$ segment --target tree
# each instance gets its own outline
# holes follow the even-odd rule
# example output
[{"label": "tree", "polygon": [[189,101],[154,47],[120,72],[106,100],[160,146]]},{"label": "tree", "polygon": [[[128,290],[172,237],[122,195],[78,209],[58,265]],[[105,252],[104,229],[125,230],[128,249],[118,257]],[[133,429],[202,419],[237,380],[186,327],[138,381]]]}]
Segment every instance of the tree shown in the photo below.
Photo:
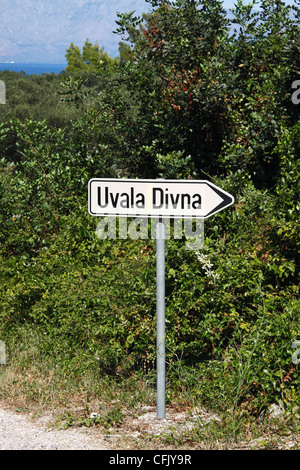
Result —
[{"label": "tree", "polygon": [[65,55],[69,65],[65,68],[67,72],[98,71],[104,72],[103,71],[111,73],[115,70],[119,63],[119,59],[116,58],[114,59],[110,57],[103,47],[100,48],[98,44],[93,45],[87,38],[81,52],[78,46],[74,46],[72,42]]},{"label": "tree", "polygon": [[119,44],[119,55],[121,64],[124,64],[130,60],[132,56],[132,51],[129,45],[124,42],[120,41]]},{"label": "tree", "polygon": [[[144,128],[140,135],[144,143],[137,136],[129,143],[135,156],[150,163],[154,175],[156,171],[156,156],[180,150],[185,157],[190,155],[198,176],[204,172],[213,175],[239,170],[248,174],[258,186],[273,187],[278,176],[279,160],[276,151],[282,128],[290,125],[296,110],[291,109],[290,88],[298,59],[295,55],[299,33],[297,18],[299,7],[295,6],[295,18],[291,16],[291,7],[278,0],[262,0],[260,13],[254,10],[256,2],[246,6],[242,1],[237,1],[233,13],[232,25],[237,24],[236,32],[232,35],[230,22],[220,1],[203,0],[199,1],[181,0],[160,2],[152,0],[153,11],[142,18],[135,17],[133,13],[120,15],[118,32],[131,44],[133,59],[124,72],[124,79],[131,98],[140,105],[138,119]],[[151,163],[148,153],[152,155]]]},{"label": "tree", "polygon": [[196,1],[157,2],[152,1],[153,11],[139,20],[132,13],[120,16],[118,32],[132,44],[134,60],[126,70],[127,76],[126,82],[131,95],[140,106],[139,118],[147,129],[143,135],[144,142],[137,151],[141,159],[149,159],[149,150],[152,154],[151,171],[156,172],[156,155],[166,155],[173,152],[183,151],[186,157],[191,156],[191,171],[194,164],[199,174],[203,171],[213,171],[221,146],[226,126],[225,121],[224,101],[221,97],[227,84],[227,72],[224,66],[224,58],[227,42],[228,21],[222,2]]},{"label": "tree", "polygon": [[82,68],[83,66],[80,49],[72,43],[71,43],[70,47],[67,49],[66,54],[65,56],[68,62],[68,66],[66,68],[67,71],[72,71],[77,70]]}]

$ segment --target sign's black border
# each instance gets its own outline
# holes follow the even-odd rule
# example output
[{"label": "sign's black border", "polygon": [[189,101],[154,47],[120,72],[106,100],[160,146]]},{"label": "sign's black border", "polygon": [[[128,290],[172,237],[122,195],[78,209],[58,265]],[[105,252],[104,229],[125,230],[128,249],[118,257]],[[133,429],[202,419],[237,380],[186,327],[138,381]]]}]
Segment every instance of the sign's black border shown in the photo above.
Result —
[{"label": "sign's black border", "polygon": [[[234,203],[234,197],[225,191],[209,181],[205,180],[184,180],[162,179],[134,179],[102,178],[91,178],[88,183],[88,210],[90,215],[101,217],[137,217],[152,218],[150,217],[159,218],[168,218],[172,219],[177,218],[185,218],[204,219],[208,218],[231,205]],[[199,216],[195,214],[194,216],[176,215],[171,215],[149,214],[147,215],[138,213],[130,214],[123,213],[121,214],[105,212],[101,213],[93,213],[91,210],[91,186],[93,182],[116,182],[120,183],[124,182],[141,183],[145,184],[146,183],[173,184],[204,184],[210,186],[223,200],[220,204],[209,213],[204,216]]]}]

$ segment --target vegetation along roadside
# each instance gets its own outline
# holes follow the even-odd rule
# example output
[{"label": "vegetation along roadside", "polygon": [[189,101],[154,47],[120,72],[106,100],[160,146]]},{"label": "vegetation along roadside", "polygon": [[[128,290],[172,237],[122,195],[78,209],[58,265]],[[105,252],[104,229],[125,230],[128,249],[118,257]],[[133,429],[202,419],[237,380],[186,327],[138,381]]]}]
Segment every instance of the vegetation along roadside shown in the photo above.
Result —
[{"label": "vegetation along roadside", "polygon": [[[0,399],[24,411],[54,410],[61,426],[85,425],[103,429],[119,429],[141,412],[141,407],[156,405],[155,346],[155,242],[150,239],[100,240],[96,234],[97,221],[87,213],[87,182],[91,177],[140,178],[208,179],[235,196],[235,205],[205,221],[205,245],[197,251],[185,250],[185,241],[172,238],[166,241],[166,297],[167,409],[189,412],[204,408],[220,418],[179,433],[128,439],[128,446],[156,446],[225,448],[260,438],[264,448],[279,448],[278,439],[299,435],[300,380],[297,347],[300,337],[299,258],[300,105],[291,98],[300,70],[299,0],[288,6],[282,1],[262,0],[260,9],[238,0],[229,19],[221,1],[150,1],[152,12],[138,19],[133,12],[117,16],[116,33],[120,35],[120,59],[112,59],[102,49],[86,41],[83,51],[72,44],[66,53],[69,68],[60,75],[29,76],[11,72],[0,72],[0,79],[6,83],[6,104],[0,106],[0,340],[6,345],[6,364],[0,367]],[[276,406],[281,410],[277,418],[270,418],[270,408]],[[296,437],[291,447],[300,447]]]}]

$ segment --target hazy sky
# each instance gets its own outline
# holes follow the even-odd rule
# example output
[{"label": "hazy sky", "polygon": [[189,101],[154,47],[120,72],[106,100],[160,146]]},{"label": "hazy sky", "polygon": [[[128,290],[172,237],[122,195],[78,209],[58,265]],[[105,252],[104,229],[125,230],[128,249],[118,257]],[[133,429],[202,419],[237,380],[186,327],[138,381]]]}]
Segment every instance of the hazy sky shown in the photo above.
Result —
[{"label": "hazy sky", "polygon": [[[71,42],[81,47],[87,38],[93,43],[97,42],[112,56],[118,55],[118,44],[122,37],[112,33],[116,28],[117,12],[128,12],[134,10],[139,14],[151,10],[151,5],[144,0],[1,0],[0,45],[0,62],[36,62],[61,63],[65,62],[65,53]],[[228,10],[234,7],[235,0],[223,0],[223,7]],[[285,4],[293,4],[295,0],[286,0]],[[250,3],[251,0],[244,0],[244,3]]]}]

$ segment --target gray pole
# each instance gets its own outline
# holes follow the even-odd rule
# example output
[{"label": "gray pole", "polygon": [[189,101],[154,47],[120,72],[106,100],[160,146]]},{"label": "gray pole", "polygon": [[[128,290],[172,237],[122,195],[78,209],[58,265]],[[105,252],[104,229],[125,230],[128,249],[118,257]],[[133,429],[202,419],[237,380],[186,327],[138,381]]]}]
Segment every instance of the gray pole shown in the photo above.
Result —
[{"label": "gray pole", "polygon": [[156,302],[157,324],[156,338],[157,358],[157,418],[165,418],[166,411],[165,410],[165,226],[162,218],[157,220],[156,227]]}]

